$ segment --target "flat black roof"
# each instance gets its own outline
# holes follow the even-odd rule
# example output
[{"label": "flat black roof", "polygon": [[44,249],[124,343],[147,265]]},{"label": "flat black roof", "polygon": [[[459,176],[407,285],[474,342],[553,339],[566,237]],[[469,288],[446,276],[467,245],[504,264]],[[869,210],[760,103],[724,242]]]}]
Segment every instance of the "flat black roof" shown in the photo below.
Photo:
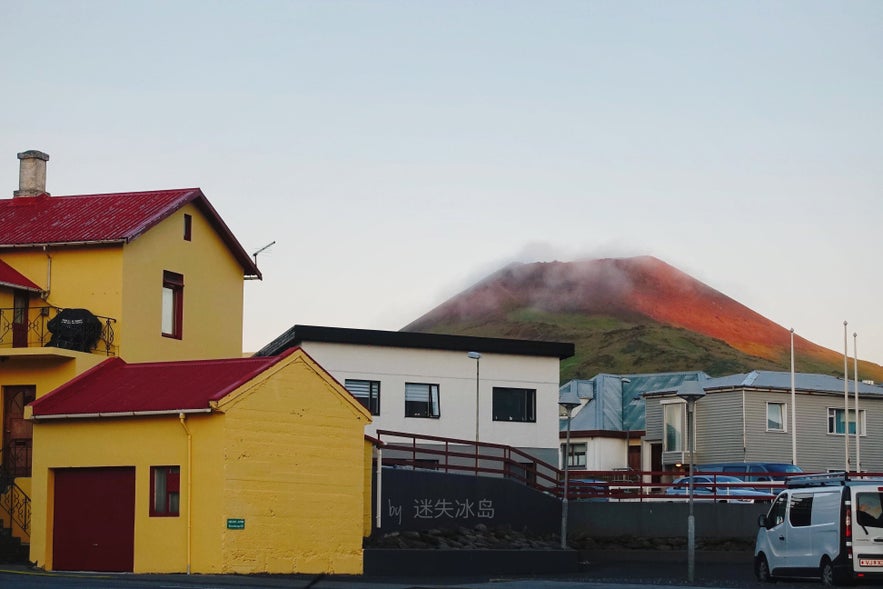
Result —
[{"label": "flat black roof", "polygon": [[573,343],[452,335],[396,331],[388,331],[301,325],[295,325],[257,352],[254,356],[270,356],[279,354],[292,347],[298,346],[303,342],[323,342],[390,347],[463,351],[520,355],[557,357],[563,359],[573,356],[575,351]]}]

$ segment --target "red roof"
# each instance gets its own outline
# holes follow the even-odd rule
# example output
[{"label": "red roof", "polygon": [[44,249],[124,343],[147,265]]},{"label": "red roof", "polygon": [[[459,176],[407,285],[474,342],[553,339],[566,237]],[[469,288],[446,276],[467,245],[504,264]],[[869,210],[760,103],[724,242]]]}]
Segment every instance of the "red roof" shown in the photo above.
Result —
[{"label": "red roof", "polygon": [[7,286],[30,291],[41,292],[42,290],[39,286],[0,259],[0,286]]},{"label": "red roof", "polygon": [[34,418],[73,416],[122,415],[176,412],[210,409],[210,402],[219,400],[237,388],[255,377],[289,354],[279,356],[210,360],[163,362],[128,364],[120,358],[111,358],[87,371],[32,403]]},{"label": "red roof", "polygon": [[260,276],[260,272],[199,188],[87,195],[21,197],[0,200],[0,248],[35,246],[49,244],[128,243],[191,201],[203,212],[242,266],[246,275]]}]

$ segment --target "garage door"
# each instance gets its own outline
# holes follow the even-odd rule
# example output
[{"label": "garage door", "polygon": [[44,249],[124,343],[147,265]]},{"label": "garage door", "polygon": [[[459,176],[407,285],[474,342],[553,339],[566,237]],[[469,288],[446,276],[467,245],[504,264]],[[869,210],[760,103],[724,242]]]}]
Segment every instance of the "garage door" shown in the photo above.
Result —
[{"label": "garage door", "polygon": [[134,550],[135,485],[135,468],[83,468],[55,470],[54,516],[53,533],[53,569],[58,570],[133,572]]}]

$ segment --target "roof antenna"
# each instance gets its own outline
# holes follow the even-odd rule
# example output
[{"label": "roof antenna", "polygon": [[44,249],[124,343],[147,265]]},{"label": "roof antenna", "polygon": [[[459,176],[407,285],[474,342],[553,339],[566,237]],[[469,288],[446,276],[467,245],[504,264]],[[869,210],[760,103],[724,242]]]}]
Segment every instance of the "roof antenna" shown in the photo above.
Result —
[{"label": "roof antenna", "polygon": [[275,240],[260,248],[252,254],[254,259],[255,266],[257,266],[257,256],[261,253],[273,246],[276,242]]}]

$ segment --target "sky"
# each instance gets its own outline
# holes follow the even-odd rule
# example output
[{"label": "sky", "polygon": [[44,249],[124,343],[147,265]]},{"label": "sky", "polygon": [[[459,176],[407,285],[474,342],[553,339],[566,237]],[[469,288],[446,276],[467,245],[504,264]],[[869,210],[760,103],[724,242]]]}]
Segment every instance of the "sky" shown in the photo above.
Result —
[{"label": "sky", "polygon": [[0,0],[0,188],[9,198],[18,186],[18,152],[34,148],[48,153],[47,191],[56,195],[200,187],[249,253],[276,242],[257,257],[265,279],[245,283],[244,350],[255,351],[294,324],[398,330],[483,277],[511,263],[654,255],[813,342],[843,352],[845,320],[849,354],[883,365],[882,272],[878,263],[883,239],[883,1],[813,1],[428,1],[160,1]]}]

